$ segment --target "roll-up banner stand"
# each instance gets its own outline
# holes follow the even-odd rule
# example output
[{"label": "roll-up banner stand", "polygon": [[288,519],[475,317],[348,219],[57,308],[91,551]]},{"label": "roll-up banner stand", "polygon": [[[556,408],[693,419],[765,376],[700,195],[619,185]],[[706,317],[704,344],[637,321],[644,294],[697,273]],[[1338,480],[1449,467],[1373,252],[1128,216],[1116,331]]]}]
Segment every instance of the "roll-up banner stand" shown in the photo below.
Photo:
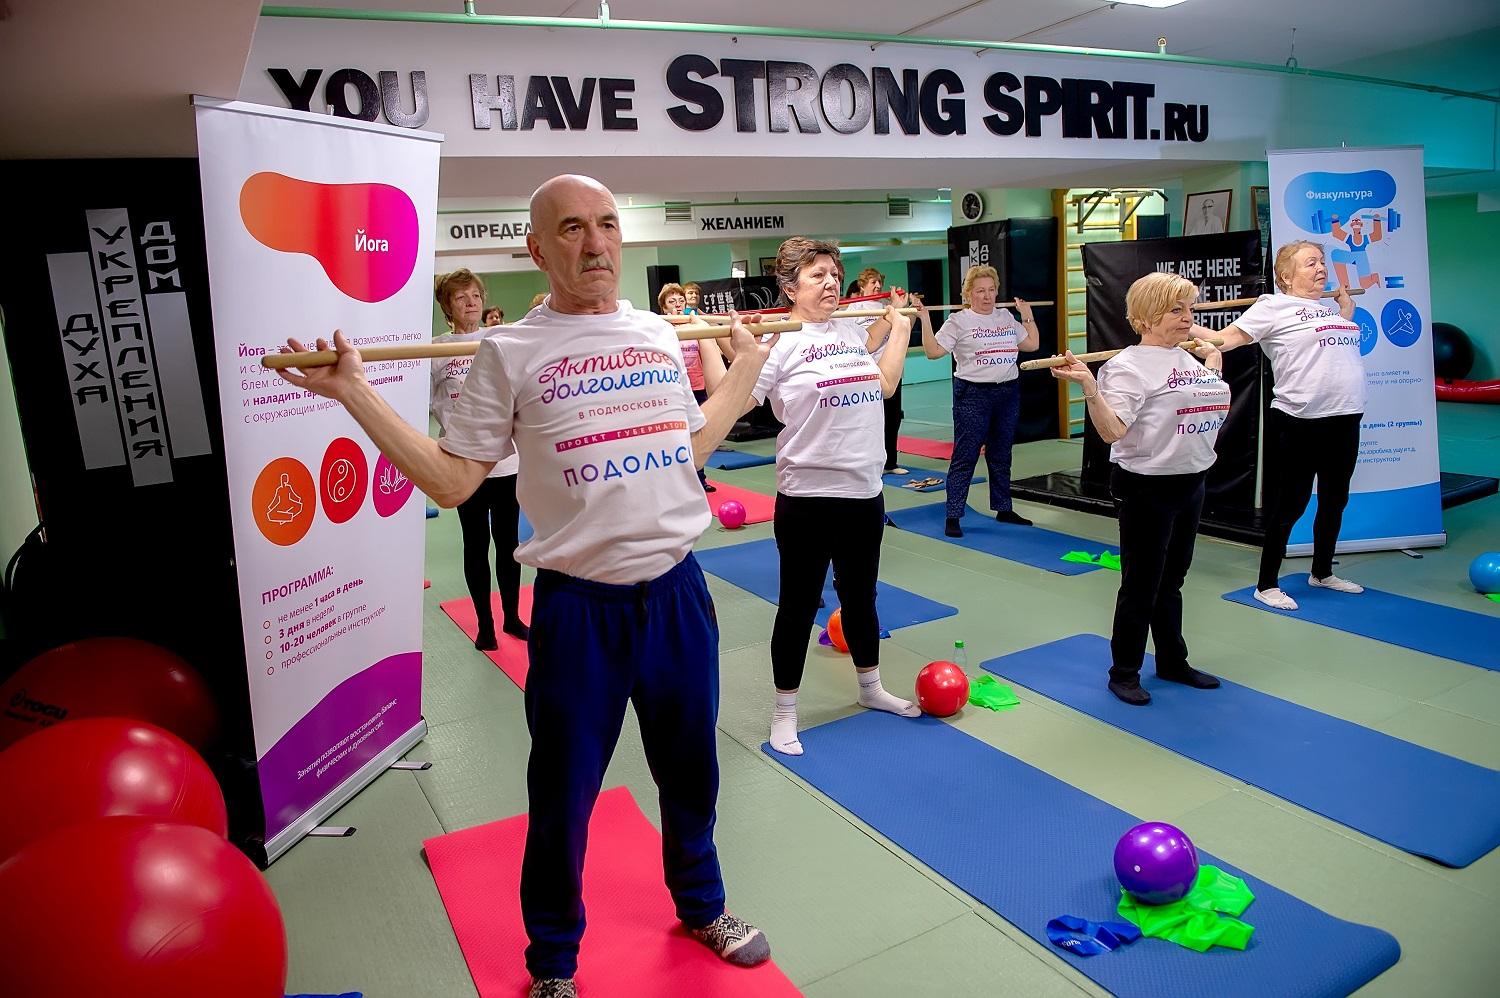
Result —
[{"label": "roll-up banner stand", "polygon": [[[1442,545],[1446,540],[1442,522],[1422,148],[1416,147],[1271,151],[1268,155],[1273,242],[1277,246],[1306,239],[1323,246],[1331,283],[1362,289],[1352,320],[1360,327],[1360,350],[1365,363],[1367,392],[1358,459],[1337,551],[1366,551]],[[1292,530],[1288,552],[1294,555],[1309,555],[1316,497]]]},{"label": "roll-up banner stand", "polygon": [[[231,519],[268,863],[371,781],[426,733],[421,711],[421,613],[424,501],[338,404],[297,389],[259,364],[291,335],[307,343],[341,329],[357,346],[429,341],[440,136],[414,130],[242,103],[196,98],[204,218]],[[425,432],[427,420],[427,360],[368,364],[367,379],[401,417]]]}]

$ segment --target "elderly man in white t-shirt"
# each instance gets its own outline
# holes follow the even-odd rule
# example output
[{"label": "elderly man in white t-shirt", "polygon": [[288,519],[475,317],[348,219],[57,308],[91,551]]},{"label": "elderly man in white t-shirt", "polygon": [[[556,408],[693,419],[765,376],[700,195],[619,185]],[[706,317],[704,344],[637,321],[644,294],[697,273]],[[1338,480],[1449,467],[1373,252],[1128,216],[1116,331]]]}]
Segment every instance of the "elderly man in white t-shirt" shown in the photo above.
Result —
[{"label": "elderly man in white t-shirt", "polygon": [[338,366],[284,375],[295,385],[341,401],[395,465],[436,502],[451,507],[471,495],[498,461],[519,452],[518,498],[536,534],[516,551],[516,559],[537,568],[525,708],[533,742],[528,767],[530,814],[521,885],[532,998],[576,995],[573,979],[583,927],[582,876],[588,822],[629,703],[634,703],[648,762],[659,787],[667,880],[679,918],[693,934],[731,964],[754,965],[770,957],[762,932],[724,910],[724,891],[712,836],[717,790],[718,629],[713,604],[690,548],[711,519],[695,473],[743,412],[775,337],[759,343],[735,317],[731,334],[737,357],[717,392],[699,408],[689,386],[678,338],[667,322],[618,298],[622,239],[613,194],[592,178],[562,175],[543,184],[532,197],[528,251],[549,279],[551,295],[500,337],[483,340],[442,440],[434,441],[399,418],[364,379],[359,355],[337,331]]}]

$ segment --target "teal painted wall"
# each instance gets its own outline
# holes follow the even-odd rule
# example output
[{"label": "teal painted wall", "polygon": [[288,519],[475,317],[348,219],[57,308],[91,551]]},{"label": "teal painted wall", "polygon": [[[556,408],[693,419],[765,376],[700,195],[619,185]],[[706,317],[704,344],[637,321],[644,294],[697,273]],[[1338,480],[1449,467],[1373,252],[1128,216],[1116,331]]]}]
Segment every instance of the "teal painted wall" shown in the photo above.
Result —
[{"label": "teal painted wall", "polygon": [[1475,366],[1469,377],[1478,380],[1500,378],[1500,317],[1489,298],[1488,289],[1493,288],[1500,259],[1500,212],[1478,212],[1476,194],[1428,199],[1427,203],[1430,277],[1433,320],[1454,324],[1466,331],[1475,349]]}]

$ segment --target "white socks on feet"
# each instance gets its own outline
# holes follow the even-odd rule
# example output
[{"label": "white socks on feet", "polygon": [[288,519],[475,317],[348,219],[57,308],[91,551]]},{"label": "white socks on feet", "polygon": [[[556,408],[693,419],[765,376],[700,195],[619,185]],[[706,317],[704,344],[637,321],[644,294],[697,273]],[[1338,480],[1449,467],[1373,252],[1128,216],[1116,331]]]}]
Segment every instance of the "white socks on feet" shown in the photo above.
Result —
[{"label": "white socks on feet", "polygon": [[911,702],[897,697],[884,690],[879,675],[879,668],[857,674],[860,690],[858,700],[860,705],[870,709],[882,710],[908,717],[916,717],[921,715],[921,709]]},{"label": "white socks on feet", "polygon": [[783,693],[778,691],[775,696],[775,704],[771,724],[769,743],[775,751],[789,755],[801,755],[804,751],[799,739],[797,729],[796,693]]}]

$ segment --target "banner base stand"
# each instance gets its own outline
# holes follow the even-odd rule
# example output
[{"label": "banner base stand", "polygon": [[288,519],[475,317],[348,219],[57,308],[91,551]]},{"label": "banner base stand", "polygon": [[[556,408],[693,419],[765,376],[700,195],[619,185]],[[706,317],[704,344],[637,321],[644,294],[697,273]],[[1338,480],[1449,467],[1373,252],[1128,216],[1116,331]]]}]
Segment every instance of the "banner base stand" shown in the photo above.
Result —
[{"label": "banner base stand", "polygon": [[347,803],[376,778],[386,771],[408,751],[425,737],[427,730],[425,719],[420,719],[416,725],[354,773],[297,820],[266,843],[263,866],[268,866],[306,835],[315,834],[322,821]]}]

